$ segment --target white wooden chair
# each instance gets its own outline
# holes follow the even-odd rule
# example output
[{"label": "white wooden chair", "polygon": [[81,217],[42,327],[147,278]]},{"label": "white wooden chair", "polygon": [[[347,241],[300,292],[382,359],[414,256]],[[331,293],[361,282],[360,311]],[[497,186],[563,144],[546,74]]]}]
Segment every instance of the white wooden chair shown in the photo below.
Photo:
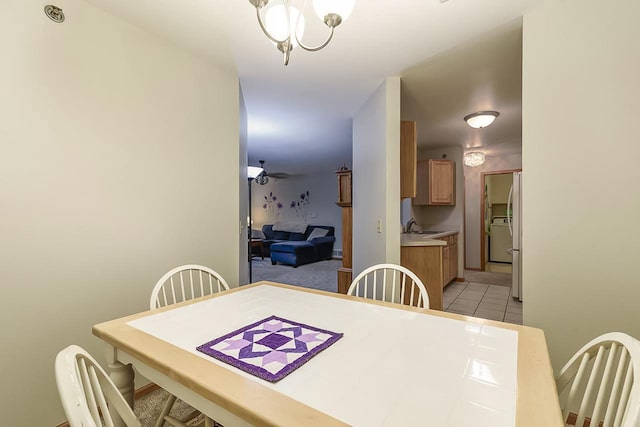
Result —
[{"label": "white wooden chair", "polygon": [[115,412],[124,422],[127,427],[140,427],[141,424],[121,394],[106,373],[90,355],[80,347],[76,345],[71,345],[58,353],[55,362],[55,374],[58,391],[67,418],[71,427],[87,427],[110,426],[114,425],[112,418]]},{"label": "white wooden chair", "polygon": [[[216,271],[201,265],[182,265],[171,270],[161,277],[152,290],[150,301],[150,310],[208,295],[230,289],[226,281]],[[176,400],[175,396],[171,395],[167,400],[154,427],[162,427],[165,421],[173,425],[181,425],[200,415],[198,411],[193,412],[180,420],[175,419],[169,414]],[[212,426],[214,422],[209,418],[205,416],[205,426]]]},{"label": "white wooden chair", "polygon": [[580,427],[590,426],[595,427],[640,427],[640,382],[636,380],[640,374],[640,342],[627,334],[614,332],[599,336],[580,349],[561,370],[556,380],[565,425]]},{"label": "white wooden chair", "polygon": [[154,309],[208,295],[230,289],[225,280],[215,271],[207,267],[199,265],[184,265],[175,268],[168,272],[157,282],[152,291],[150,301],[150,309]]},{"label": "white wooden chair", "polygon": [[379,299],[383,301],[408,305],[416,307],[429,308],[429,299],[427,291],[424,285],[421,281],[413,272],[406,268],[395,264],[379,264],[370,267],[361,272],[352,282],[346,294],[366,298]]}]

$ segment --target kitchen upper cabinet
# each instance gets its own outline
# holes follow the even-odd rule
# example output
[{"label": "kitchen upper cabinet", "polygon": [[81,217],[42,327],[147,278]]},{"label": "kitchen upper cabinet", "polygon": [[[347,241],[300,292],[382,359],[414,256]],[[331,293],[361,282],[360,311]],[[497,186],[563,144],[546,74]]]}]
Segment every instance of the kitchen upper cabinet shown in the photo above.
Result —
[{"label": "kitchen upper cabinet", "polygon": [[430,159],[417,161],[417,192],[416,196],[413,200],[413,204],[418,205],[444,205],[455,206],[455,162],[448,160],[437,160]]},{"label": "kitchen upper cabinet", "polygon": [[401,121],[400,149],[400,153],[401,199],[416,197],[416,179],[417,157],[417,143],[416,122],[410,121]]}]

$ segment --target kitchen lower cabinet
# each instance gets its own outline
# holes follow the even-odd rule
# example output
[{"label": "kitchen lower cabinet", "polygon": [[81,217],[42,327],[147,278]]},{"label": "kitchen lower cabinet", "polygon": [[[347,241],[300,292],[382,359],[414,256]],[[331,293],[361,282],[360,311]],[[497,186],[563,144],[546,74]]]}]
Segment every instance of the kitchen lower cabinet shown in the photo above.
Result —
[{"label": "kitchen lower cabinet", "polygon": [[442,246],[401,246],[401,265],[407,268],[416,274],[426,287],[429,298],[429,305],[431,309],[442,310],[443,304],[443,289],[442,282],[443,278],[442,259]]},{"label": "kitchen lower cabinet", "polygon": [[458,271],[458,249],[457,240],[458,234],[456,234],[434,239],[446,242],[441,246],[401,246],[401,265],[413,271],[420,279],[426,287],[430,302],[430,309],[443,310],[443,290],[445,286],[456,279]]}]

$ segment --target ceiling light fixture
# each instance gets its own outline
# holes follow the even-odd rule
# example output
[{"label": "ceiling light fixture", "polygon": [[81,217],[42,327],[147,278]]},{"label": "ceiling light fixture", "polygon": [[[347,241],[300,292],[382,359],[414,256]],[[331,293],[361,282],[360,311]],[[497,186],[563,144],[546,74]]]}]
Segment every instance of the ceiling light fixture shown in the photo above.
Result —
[{"label": "ceiling light fixture", "polygon": [[[350,16],[355,4],[355,0],[312,0],[314,9],[318,16],[330,30],[329,35],[323,43],[314,47],[305,45],[301,42],[304,32],[305,22],[303,14],[308,0],[304,0],[302,11],[291,5],[291,0],[248,0],[256,9],[257,18],[261,29],[267,37],[284,54],[284,66],[288,65],[291,51],[297,46],[309,51],[318,51],[328,45],[334,34],[335,29]],[[265,9],[264,19],[261,14],[261,9]]]},{"label": "ceiling light fixture", "polygon": [[495,111],[480,111],[475,113],[470,114],[464,117],[464,119],[470,127],[478,129],[487,127],[492,124],[499,115],[499,112]]},{"label": "ceiling light fixture", "polygon": [[485,161],[485,153],[478,151],[471,151],[473,152],[468,152],[464,154],[464,158],[463,159],[464,165],[472,167],[476,167],[482,165]]}]

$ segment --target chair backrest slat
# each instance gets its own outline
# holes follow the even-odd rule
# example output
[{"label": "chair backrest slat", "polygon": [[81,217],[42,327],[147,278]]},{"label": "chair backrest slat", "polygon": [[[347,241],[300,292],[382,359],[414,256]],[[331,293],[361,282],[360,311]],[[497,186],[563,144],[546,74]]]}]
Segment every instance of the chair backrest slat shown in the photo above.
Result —
[{"label": "chair backrest slat", "polygon": [[593,393],[602,361],[604,355],[605,349],[604,345],[599,346],[595,360],[591,368],[591,373],[590,373],[580,406],[579,413],[580,414],[577,420],[577,425],[583,425],[586,417],[587,409],[592,406],[593,398]]},{"label": "chair backrest slat", "polygon": [[106,373],[100,366],[86,351],[75,345],[71,345],[58,353],[55,363],[55,374],[57,387],[64,410],[70,425],[92,427],[97,426],[114,427],[114,422],[111,414],[117,413],[127,427],[140,427],[141,424],[116,387]]},{"label": "chair backrest slat", "polygon": [[87,404],[92,417],[95,420],[99,420],[100,418],[98,407],[95,397],[94,392],[89,376],[85,360],[81,358],[75,361],[79,372],[79,377]]},{"label": "chair backrest slat", "polygon": [[[404,267],[393,264],[380,264],[367,268],[354,279],[349,288],[346,294],[360,297],[377,299],[389,302],[396,303],[396,299],[399,295],[399,303],[424,308],[429,308],[429,299],[427,291],[424,285],[414,273]],[[372,287],[372,291],[368,293],[369,277],[371,277]],[[360,292],[361,282],[364,288],[364,292]],[[379,283],[378,276],[380,272],[380,279],[382,283]],[[387,286],[390,279],[392,286]],[[410,298],[407,298],[407,291],[409,293]],[[407,286],[411,286],[410,292]],[[396,278],[399,277],[399,284]],[[398,287],[400,288],[398,296]]]},{"label": "chair backrest slat", "polygon": [[614,342],[609,350],[600,386],[598,390],[594,407],[593,416],[592,414],[593,419],[600,419],[604,403],[605,398],[606,390],[610,382],[611,373],[617,353],[618,345]]},{"label": "chair backrest slat", "polygon": [[393,272],[392,289],[392,293],[391,291],[392,298],[391,302],[394,303],[395,303],[396,291],[396,276],[397,278],[396,270],[392,270]]},{"label": "chair backrest slat", "polygon": [[604,425],[608,426],[612,425],[617,410],[621,388],[623,381],[623,372],[625,372],[625,368],[628,356],[628,353],[624,347],[622,347],[612,388],[610,397],[604,419]]},{"label": "chair backrest slat", "polygon": [[582,426],[587,424],[598,427],[636,427],[640,425],[640,384],[635,379],[640,371],[640,341],[622,333],[615,332],[601,335],[582,347],[561,370],[556,380],[564,422],[568,425]]},{"label": "chair backrest slat", "polygon": [[[154,309],[223,291],[230,289],[225,280],[215,271],[207,267],[199,265],[184,265],[173,269],[165,274],[156,284],[152,290],[150,302],[150,309]],[[213,284],[215,279],[217,283],[217,291]],[[200,289],[200,296],[197,290],[198,286]],[[195,281],[199,279],[199,286]],[[208,287],[204,282],[208,280]],[[171,298],[167,297],[168,291]],[[197,275],[194,279],[194,271]],[[164,298],[159,298],[160,294]],[[184,276],[188,273],[188,277]]]},{"label": "chair backrest slat", "polygon": [[[629,397],[631,392],[631,388],[633,384],[633,368],[630,363],[627,367],[624,384],[622,390],[617,410],[617,413],[613,423],[614,427],[621,426],[623,417],[627,408],[629,401]],[[640,404],[640,402],[633,402],[637,405]]]}]

